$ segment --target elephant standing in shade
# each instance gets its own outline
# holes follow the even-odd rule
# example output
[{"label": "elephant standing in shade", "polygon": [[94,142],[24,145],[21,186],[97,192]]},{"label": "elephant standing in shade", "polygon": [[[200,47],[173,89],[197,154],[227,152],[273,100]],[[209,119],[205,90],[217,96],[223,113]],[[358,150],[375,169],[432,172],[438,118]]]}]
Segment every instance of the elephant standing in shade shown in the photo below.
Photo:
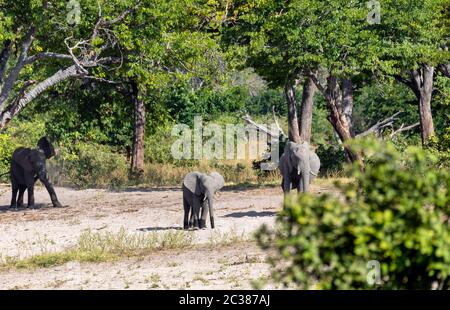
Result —
[{"label": "elephant standing in shade", "polygon": [[34,184],[39,179],[45,186],[49,194],[54,207],[61,207],[53,187],[48,178],[46,168],[46,160],[55,155],[54,149],[47,137],[42,137],[38,142],[37,149],[33,149],[21,147],[16,149],[13,154],[10,165],[10,174],[12,190],[11,208],[23,207],[23,196],[26,189],[28,193],[28,208],[34,208]]},{"label": "elephant standing in shade", "polygon": [[306,142],[299,144],[292,142],[288,142],[285,148],[283,155],[280,157],[279,168],[282,175],[282,183],[281,185],[284,193],[289,193],[292,188],[297,188],[298,192],[309,192],[309,185],[318,174],[320,167],[320,160],[316,153],[310,149],[310,145]]},{"label": "elephant standing in shade", "polygon": [[[198,172],[191,172],[185,176],[182,187],[183,191],[184,219],[183,228],[188,229],[192,227],[201,229],[206,228],[206,220],[209,210],[210,216],[211,229],[215,227],[214,222],[214,211],[213,204],[214,194],[224,186],[224,178],[219,173],[215,172],[208,175]],[[201,210],[201,216],[199,219],[200,208]]]}]

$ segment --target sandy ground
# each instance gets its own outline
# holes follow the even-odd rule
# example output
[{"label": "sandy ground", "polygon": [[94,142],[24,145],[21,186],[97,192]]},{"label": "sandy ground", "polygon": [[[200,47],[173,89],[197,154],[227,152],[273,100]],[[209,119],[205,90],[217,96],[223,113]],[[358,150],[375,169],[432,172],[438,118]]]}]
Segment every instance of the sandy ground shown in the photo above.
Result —
[{"label": "sandy ground", "polygon": [[[56,209],[51,206],[49,198],[44,188],[36,188],[35,199],[38,207],[34,210],[22,209],[15,211],[9,209],[10,193],[9,185],[0,186],[0,254],[3,258],[9,256],[24,258],[43,252],[61,251],[75,245],[80,235],[84,230],[116,232],[122,228],[130,233],[141,234],[157,231],[177,230],[181,229],[183,219],[181,190],[173,188],[141,189],[126,190],[117,192],[105,190],[77,190],[66,188],[56,188],[59,199],[66,207]],[[252,241],[213,249],[206,247],[184,251],[176,250],[157,252],[148,256],[105,263],[82,263],[72,262],[61,266],[30,270],[9,270],[0,272],[0,289],[138,289],[148,288],[195,289],[243,289],[251,288],[251,280],[270,275],[269,267],[265,262],[265,254]],[[215,208],[216,228],[192,232],[198,244],[207,243],[215,235],[230,233],[248,238],[263,223],[273,226],[276,212],[280,209],[283,197],[281,189],[277,187],[242,190],[224,189],[216,199]],[[329,189],[319,186],[312,186],[312,192],[323,192]]]}]

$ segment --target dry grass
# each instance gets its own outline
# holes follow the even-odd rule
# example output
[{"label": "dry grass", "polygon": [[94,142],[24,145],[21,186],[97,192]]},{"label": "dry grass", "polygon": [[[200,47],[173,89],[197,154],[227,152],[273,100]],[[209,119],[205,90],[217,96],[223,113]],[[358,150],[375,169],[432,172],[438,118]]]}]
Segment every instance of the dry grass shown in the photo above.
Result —
[{"label": "dry grass", "polygon": [[45,251],[41,253],[25,259],[19,257],[3,257],[0,266],[2,268],[44,268],[64,264],[71,261],[86,262],[103,262],[128,257],[137,257],[149,254],[158,251],[176,249],[184,249],[193,246],[195,240],[193,234],[185,231],[171,231],[160,233],[155,232],[142,234],[132,234],[128,233],[122,228],[118,233],[106,232],[103,233],[88,231],[83,232],[80,236],[77,246],[60,252],[53,252]]},{"label": "dry grass", "polygon": [[13,268],[22,269],[45,268],[61,265],[74,261],[82,263],[87,262],[96,263],[116,260],[126,258],[135,257],[139,258],[159,251],[172,250],[182,250],[192,248],[214,248],[224,246],[234,246],[239,243],[252,242],[251,239],[243,234],[239,234],[234,230],[225,233],[217,232],[213,232],[207,244],[195,244],[195,236],[193,232],[181,231],[154,232],[148,233],[129,233],[123,228],[116,233],[110,232],[94,232],[87,230],[80,235],[77,245],[64,251],[56,252],[44,250],[45,251],[27,258],[15,257],[2,257],[0,261],[0,269],[9,269]]},{"label": "dry grass", "polygon": [[208,173],[214,171],[221,173],[228,184],[255,183],[261,184],[264,183],[269,183],[280,180],[279,172],[277,171],[266,173],[263,177],[257,170],[253,169],[252,162],[250,161],[239,160],[217,161],[209,161],[203,160],[191,166],[176,166],[172,164],[147,164],[145,168],[145,172],[143,177],[140,181],[145,184],[155,186],[179,185],[187,173],[194,171],[198,171]]}]

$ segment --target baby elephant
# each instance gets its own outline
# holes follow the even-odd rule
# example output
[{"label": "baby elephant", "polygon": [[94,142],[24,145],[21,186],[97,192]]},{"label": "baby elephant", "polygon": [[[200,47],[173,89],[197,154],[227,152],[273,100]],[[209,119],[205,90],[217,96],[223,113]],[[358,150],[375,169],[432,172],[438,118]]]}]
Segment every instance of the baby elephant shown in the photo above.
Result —
[{"label": "baby elephant", "polygon": [[[183,194],[184,216],[184,229],[189,229],[190,227],[203,229],[206,228],[206,220],[209,209],[211,228],[215,227],[214,223],[213,202],[214,194],[224,186],[224,178],[219,173],[215,172],[208,175],[198,172],[191,172],[185,176],[183,183]],[[201,218],[199,218],[200,209],[202,209]]]},{"label": "baby elephant", "polygon": [[11,208],[14,208],[23,206],[23,196],[26,189],[28,192],[28,207],[33,208],[34,206],[34,185],[38,178],[43,184],[44,184],[49,194],[54,207],[61,207],[53,187],[48,178],[46,168],[46,160],[54,156],[54,149],[47,137],[43,137],[38,141],[37,149],[33,149],[20,147],[15,150],[12,156],[10,167],[10,174],[12,190]]}]

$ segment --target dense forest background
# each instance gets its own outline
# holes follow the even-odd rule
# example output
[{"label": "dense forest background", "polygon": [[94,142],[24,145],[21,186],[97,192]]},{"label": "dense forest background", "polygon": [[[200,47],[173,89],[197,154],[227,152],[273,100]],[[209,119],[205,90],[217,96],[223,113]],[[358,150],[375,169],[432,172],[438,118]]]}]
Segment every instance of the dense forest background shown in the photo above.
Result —
[{"label": "dense forest background", "polygon": [[[171,135],[173,124],[183,123],[191,126],[195,115],[201,115],[205,122],[243,124],[243,115],[250,115],[255,122],[273,123],[273,110],[291,141],[310,140],[322,161],[321,176],[343,175],[343,163],[360,159],[346,148],[346,142],[360,135],[375,134],[379,139],[394,140],[399,151],[410,145],[421,145],[440,155],[442,165],[448,166],[450,133],[449,24],[449,1],[381,1],[381,12],[374,11],[365,1],[203,1],[181,0],[136,1],[130,0],[98,1],[4,1],[0,2],[0,86],[0,172],[7,172],[11,152],[18,145],[34,146],[39,137],[47,134],[58,147],[57,157],[51,161],[52,178],[57,185],[94,186],[119,186],[135,184],[177,185],[188,170],[219,170],[229,183],[280,182],[276,172],[262,174],[251,161],[224,160],[202,161],[173,159],[170,152],[171,143],[177,138]],[[312,118],[310,135],[304,118]],[[312,105],[311,116],[307,111],[308,94]],[[378,23],[369,20],[378,14],[381,19]]]}]

